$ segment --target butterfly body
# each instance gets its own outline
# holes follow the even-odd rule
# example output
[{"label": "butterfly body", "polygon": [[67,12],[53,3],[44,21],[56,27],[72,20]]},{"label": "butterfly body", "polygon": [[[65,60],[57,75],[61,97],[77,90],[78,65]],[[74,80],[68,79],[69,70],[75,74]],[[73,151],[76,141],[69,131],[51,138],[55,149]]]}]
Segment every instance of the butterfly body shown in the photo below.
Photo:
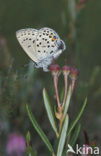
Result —
[{"label": "butterfly body", "polygon": [[63,42],[55,31],[49,28],[43,28],[39,30],[28,28],[30,29],[23,29],[16,32],[16,35],[19,42],[22,47],[29,57],[34,61],[36,69],[37,68],[43,68],[44,71],[48,71],[48,67],[52,62],[54,56],[55,60],[65,49],[65,43]]}]

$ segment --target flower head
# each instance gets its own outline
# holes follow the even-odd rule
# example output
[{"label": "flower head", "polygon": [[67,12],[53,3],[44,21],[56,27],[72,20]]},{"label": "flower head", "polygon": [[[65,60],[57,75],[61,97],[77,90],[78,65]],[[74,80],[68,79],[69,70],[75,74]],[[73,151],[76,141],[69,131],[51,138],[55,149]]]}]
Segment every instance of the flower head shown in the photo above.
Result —
[{"label": "flower head", "polygon": [[53,76],[59,76],[60,72],[60,68],[58,64],[53,64],[51,65],[50,65],[49,69],[51,72]]},{"label": "flower head", "polygon": [[11,133],[8,137],[8,142],[6,147],[6,151],[8,155],[11,155],[16,154],[16,156],[22,156],[22,155],[26,150],[26,145],[25,140],[23,136],[15,133]]},{"label": "flower head", "polygon": [[71,79],[75,79],[76,80],[79,75],[79,73],[78,69],[74,67],[75,68],[71,68],[71,72],[70,73]]},{"label": "flower head", "polygon": [[63,76],[64,75],[69,75],[70,71],[71,70],[69,66],[65,65],[62,67]]}]

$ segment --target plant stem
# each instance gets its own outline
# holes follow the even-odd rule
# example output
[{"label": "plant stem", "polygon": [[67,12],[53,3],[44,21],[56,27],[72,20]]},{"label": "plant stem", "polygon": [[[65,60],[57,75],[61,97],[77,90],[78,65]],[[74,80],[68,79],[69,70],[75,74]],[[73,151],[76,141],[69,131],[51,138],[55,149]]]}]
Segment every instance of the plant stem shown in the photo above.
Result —
[{"label": "plant stem", "polygon": [[59,125],[59,136],[62,128],[63,120],[61,118]]},{"label": "plant stem", "polygon": [[66,100],[68,85],[68,75],[66,75],[68,74],[64,75],[64,79],[65,87],[65,93],[63,103],[62,107],[63,105],[63,108]]},{"label": "plant stem", "polygon": [[54,80],[54,85],[56,96],[57,103],[58,107],[61,107],[59,98],[57,85],[58,83],[58,78],[55,74],[53,78]]},{"label": "plant stem", "polygon": [[55,153],[53,153],[52,156],[55,156]]},{"label": "plant stem", "polygon": [[72,94],[71,95],[73,94],[74,89],[76,80],[74,79],[72,79],[72,83],[71,86],[72,90]]}]

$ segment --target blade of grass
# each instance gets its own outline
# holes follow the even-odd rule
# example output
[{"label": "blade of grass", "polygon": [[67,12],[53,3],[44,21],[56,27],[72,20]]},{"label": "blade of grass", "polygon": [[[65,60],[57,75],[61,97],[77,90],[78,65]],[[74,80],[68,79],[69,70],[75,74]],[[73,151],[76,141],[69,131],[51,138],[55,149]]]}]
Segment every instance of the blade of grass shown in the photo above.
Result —
[{"label": "blade of grass", "polygon": [[66,136],[68,127],[69,119],[68,115],[65,116],[67,117],[65,117],[62,129],[60,136],[59,143],[58,142],[57,156],[62,156],[62,154],[63,152],[66,139]]},{"label": "blade of grass", "polygon": [[68,137],[69,135],[73,129],[76,125],[80,118],[83,113],[87,103],[87,98],[85,98],[84,103],[81,109],[81,110],[72,124],[67,134]]},{"label": "blade of grass", "polygon": [[55,118],[55,116],[51,105],[49,99],[47,92],[44,87],[43,91],[43,95],[44,103],[48,117],[52,127],[58,137],[58,134],[59,136],[56,123]]},{"label": "blade of grass", "polygon": [[81,125],[79,124],[76,128],[71,139],[70,144],[72,147],[74,146],[77,140],[79,133],[80,133]]},{"label": "blade of grass", "polygon": [[55,152],[54,151],[51,144],[48,139],[44,132],[43,131],[38,124],[35,118],[30,109],[28,105],[26,105],[27,112],[30,120],[33,126],[43,141],[51,153]]}]

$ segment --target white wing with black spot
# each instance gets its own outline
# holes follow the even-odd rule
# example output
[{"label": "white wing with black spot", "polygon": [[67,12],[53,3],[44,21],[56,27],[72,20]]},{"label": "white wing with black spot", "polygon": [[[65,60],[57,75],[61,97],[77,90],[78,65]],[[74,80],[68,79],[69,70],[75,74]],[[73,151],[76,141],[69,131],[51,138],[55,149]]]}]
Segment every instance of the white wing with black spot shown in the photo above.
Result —
[{"label": "white wing with black spot", "polygon": [[38,34],[38,30],[29,28],[25,29],[22,29],[16,32],[16,36],[21,46],[30,58],[36,63],[38,62],[38,56],[35,48],[36,46],[36,39]]},{"label": "white wing with black spot", "polygon": [[52,34],[54,37],[54,35],[58,37],[56,38],[59,38],[55,31],[49,28],[42,28],[41,30],[40,28],[36,41],[36,49],[38,56],[39,60],[42,60],[51,56],[53,56],[53,55],[57,49],[57,47],[54,41],[52,41],[52,36],[51,38]]},{"label": "white wing with black spot", "polygon": [[47,28],[46,27],[39,30],[29,28],[20,30],[16,32],[16,35],[19,42],[22,47],[28,56],[36,63],[35,66],[37,68],[43,68],[44,71],[48,71],[48,67],[52,62],[54,56],[55,59],[59,57],[59,56],[65,49],[65,44],[60,38],[56,32],[53,29]]}]

